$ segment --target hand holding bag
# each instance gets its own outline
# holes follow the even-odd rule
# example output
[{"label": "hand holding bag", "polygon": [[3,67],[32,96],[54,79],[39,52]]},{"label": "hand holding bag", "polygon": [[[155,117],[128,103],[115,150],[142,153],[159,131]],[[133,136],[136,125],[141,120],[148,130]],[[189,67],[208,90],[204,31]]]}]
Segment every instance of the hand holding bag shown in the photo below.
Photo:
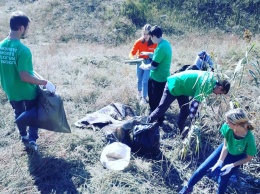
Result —
[{"label": "hand holding bag", "polygon": [[39,88],[39,93],[37,101],[37,107],[24,111],[15,121],[18,125],[19,123],[27,126],[31,126],[40,128],[56,132],[67,133],[71,133],[70,127],[69,127],[66,116],[65,111],[63,106],[63,102],[61,98],[58,94],[49,92],[49,91],[40,87]]}]

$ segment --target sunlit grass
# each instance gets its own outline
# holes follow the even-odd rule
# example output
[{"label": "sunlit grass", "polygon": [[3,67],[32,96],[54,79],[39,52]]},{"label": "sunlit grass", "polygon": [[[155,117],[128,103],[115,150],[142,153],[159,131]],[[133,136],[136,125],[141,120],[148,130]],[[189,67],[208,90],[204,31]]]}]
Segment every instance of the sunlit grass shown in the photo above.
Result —
[{"label": "sunlit grass", "polygon": [[[47,1],[19,4],[19,8],[33,16],[28,39],[21,40],[31,48],[35,70],[45,78],[56,84],[57,90],[64,102],[64,106],[72,132],[71,134],[59,134],[40,129],[38,142],[40,147],[39,156],[29,156],[20,141],[16,127],[14,123],[13,112],[2,90],[0,90],[0,99],[1,103],[0,114],[0,155],[0,191],[4,193],[125,193],[177,193],[183,184],[197,167],[222,140],[218,130],[224,119],[223,115],[230,107],[230,102],[247,110],[251,119],[255,122],[257,128],[255,132],[258,149],[260,149],[259,138],[260,115],[259,78],[260,74],[259,63],[259,48],[260,36],[254,34],[251,38],[251,42],[246,42],[241,36],[227,33],[214,29],[207,34],[194,31],[180,36],[174,33],[164,34],[164,38],[168,39],[172,43],[173,53],[171,72],[175,71],[183,65],[193,63],[198,52],[203,49],[214,55],[213,59],[216,65],[215,72],[227,75],[232,81],[232,86],[229,94],[217,97],[212,94],[206,102],[202,104],[200,112],[201,116],[197,124],[199,130],[190,131],[190,141],[181,161],[181,151],[184,141],[178,135],[172,139],[162,140],[161,148],[165,157],[164,160],[152,161],[132,156],[130,166],[123,171],[115,172],[103,168],[99,160],[102,149],[105,145],[103,133],[99,131],[93,131],[93,128],[81,129],[75,127],[74,123],[89,113],[93,112],[113,102],[121,102],[129,105],[140,115],[149,115],[148,106],[141,106],[136,98],[136,67],[124,63],[135,39],[140,37],[140,28],[131,35],[120,34],[120,42],[125,37],[126,43],[112,42],[120,31],[111,29],[112,24],[124,25],[129,23],[122,18],[120,22],[106,21],[98,22],[98,16],[112,20],[112,15],[118,12],[117,8],[113,13],[113,1],[86,1],[78,2],[90,7],[99,3],[102,4],[100,13],[82,12],[75,15],[64,1]],[[15,2],[7,1],[6,5],[0,9],[1,16],[0,35],[1,39],[5,37],[9,30],[6,21],[10,12],[18,7]],[[259,184],[252,181],[243,187],[234,182],[231,183],[233,193],[241,190],[255,193],[259,192]],[[258,179],[259,153],[252,162],[243,168],[250,176]],[[218,183],[206,178],[194,189],[199,193],[207,193],[210,189],[203,187],[204,182],[215,188]],[[179,108],[175,101],[168,111],[168,117],[173,127]],[[78,30],[82,30],[77,38],[73,39],[70,34],[78,34]],[[89,28],[80,26],[83,21],[82,16]],[[108,16],[102,14],[105,9],[110,10]],[[59,15],[59,6],[65,13]],[[78,40],[80,37],[92,40]],[[243,179],[248,175],[243,174]]]}]

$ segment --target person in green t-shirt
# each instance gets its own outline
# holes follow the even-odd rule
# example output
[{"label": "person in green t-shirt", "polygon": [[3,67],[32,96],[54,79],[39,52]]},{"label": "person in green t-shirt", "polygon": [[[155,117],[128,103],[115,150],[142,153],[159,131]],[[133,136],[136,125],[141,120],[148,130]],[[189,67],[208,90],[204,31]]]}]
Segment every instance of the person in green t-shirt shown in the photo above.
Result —
[{"label": "person in green t-shirt", "polygon": [[[32,108],[36,107],[36,103],[38,94],[38,90],[37,85],[43,85],[51,92],[55,92],[55,87],[52,83],[48,81],[43,79],[39,79],[34,76],[32,61],[32,55],[30,49],[20,42],[20,39],[24,39],[27,35],[30,23],[30,19],[24,13],[20,11],[16,11],[11,14],[10,23],[10,32],[7,38],[6,38],[0,42],[0,77],[1,85],[7,97],[15,112],[15,119],[19,117],[23,112]],[[35,150],[38,148],[36,141],[38,137],[38,128],[33,127],[29,126],[29,135],[27,135],[27,127],[21,124],[17,124],[21,138],[22,142],[29,142],[29,146]]]},{"label": "person in green t-shirt", "polygon": [[[200,102],[202,102],[206,97],[212,93],[217,94],[227,94],[230,88],[230,83],[226,80],[217,80],[214,76],[213,72],[202,71],[196,70],[186,71],[178,73],[172,75],[167,78],[167,83],[164,90],[159,106],[149,115],[149,122],[156,122],[157,118],[163,116],[174,100],[177,99],[180,109],[180,114],[177,122],[180,132],[182,132],[184,128],[186,119],[190,115],[191,118],[194,118],[198,108]],[[193,97],[193,100],[191,104],[190,109],[189,107],[190,101],[189,97]]]},{"label": "person in green t-shirt", "polygon": [[[162,38],[162,29],[158,26],[154,26],[149,30],[149,34],[151,37],[151,39],[157,46],[154,52],[153,58],[151,63],[147,65],[147,64],[142,63],[140,67],[138,67],[144,70],[150,70],[150,77],[148,81],[148,94],[149,100],[150,112],[153,112],[159,104],[162,96],[167,79],[168,76],[170,76],[170,69],[172,57],[172,49],[170,43],[166,40]],[[164,115],[161,115],[161,116],[157,118],[159,123],[162,124],[164,119]]]},{"label": "person in green t-shirt", "polygon": [[249,120],[247,115],[243,109],[238,108],[228,111],[225,115],[226,119],[226,123],[223,124],[220,130],[224,137],[224,141],[199,167],[193,174],[189,180],[187,186],[183,187],[179,194],[185,194],[192,193],[194,185],[208,172],[214,175],[218,176],[218,194],[224,194],[228,184],[230,178],[241,165],[246,163],[252,160],[253,156],[257,153],[256,145],[254,136],[252,132],[254,128],[252,124]]}]

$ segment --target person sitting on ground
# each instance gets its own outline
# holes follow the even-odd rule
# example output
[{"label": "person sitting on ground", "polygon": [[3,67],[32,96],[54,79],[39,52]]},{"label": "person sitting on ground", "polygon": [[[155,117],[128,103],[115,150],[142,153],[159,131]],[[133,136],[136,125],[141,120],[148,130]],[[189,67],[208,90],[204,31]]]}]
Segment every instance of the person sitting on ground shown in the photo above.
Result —
[{"label": "person sitting on ground", "polygon": [[[163,31],[162,33],[162,29],[158,26],[154,26],[150,29],[149,33],[151,37],[151,40],[156,44],[158,44],[154,52],[153,59],[152,57],[152,61],[150,64],[146,64],[142,63],[140,67],[141,69],[146,70],[150,70],[150,77],[148,81],[148,92],[149,102],[150,112],[154,111],[159,104],[160,100],[162,96],[165,85],[167,81],[167,77],[170,76],[170,69],[172,57],[172,50],[170,42],[162,37]],[[161,124],[162,124],[164,119],[164,115],[162,114],[157,118],[160,125]]]},{"label": "person sitting on ground", "polygon": [[[193,70],[194,71],[185,71],[178,73],[172,75],[167,78],[167,83],[164,90],[162,98],[161,98],[159,106],[149,115],[149,122],[155,122],[159,116],[160,117],[165,114],[165,113],[175,99],[177,99],[180,108],[180,112],[177,123],[180,132],[182,132],[184,128],[186,119],[190,115],[191,119],[195,117],[200,102],[202,102],[206,97],[212,93],[217,94],[228,94],[230,87],[230,83],[226,80],[217,80],[214,76],[213,72]],[[189,101],[190,103],[189,96],[194,98],[189,109]]]},{"label": "person sitting on ground", "polygon": [[[153,43],[149,34],[149,30],[151,29],[151,25],[150,24],[146,24],[142,29],[142,37],[137,40],[136,40],[130,53],[129,56],[132,60],[135,56],[139,58],[144,58],[144,63],[148,65],[151,61],[150,56],[152,57],[152,54],[148,55],[143,55],[142,52],[146,52],[153,53],[157,45],[158,44]],[[137,86],[138,92],[137,96],[140,101],[145,104],[147,103],[148,89],[148,82],[150,74],[150,70],[144,70],[140,68],[141,62],[137,64],[136,70],[137,78]]]},{"label": "person sitting on ground", "polygon": [[203,51],[199,52],[194,63],[195,64],[191,66],[186,70],[198,70],[207,71],[209,67],[212,70],[210,71],[214,71],[213,65],[214,65],[212,60],[210,56],[206,51],[202,50]]},{"label": "person sitting on ground", "polygon": [[224,194],[228,184],[230,178],[242,164],[244,164],[252,160],[253,156],[257,153],[256,145],[254,136],[252,132],[254,128],[249,120],[247,115],[244,110],[240,108],[235,108],[237,109],[232,109],[225,114],[226,119],[226,123],[223,124],[220,130],[224,138],[224,142],[216,148],[214,152],[205,160],[193,174],[189,180],[187,186],[183,187],[179,194],[187,194],[192,193],[194,185],[205,175],[210,172],[218,176],[218,194]]}]

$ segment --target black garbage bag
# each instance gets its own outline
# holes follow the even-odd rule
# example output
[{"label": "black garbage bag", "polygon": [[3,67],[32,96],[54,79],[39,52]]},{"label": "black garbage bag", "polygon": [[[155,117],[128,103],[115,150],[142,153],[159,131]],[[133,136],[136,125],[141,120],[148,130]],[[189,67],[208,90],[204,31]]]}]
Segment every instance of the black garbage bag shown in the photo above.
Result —
[{"label": "black garbage bag", "polygon": [[156,156],[160,151],[160,138],[159,123],[155,122],[156,123],[147,123],[147,116],[135,116],[130,119],[126,121],[119,123],[115,124],[111,124],[102,128],[102,130],[106,135],[107,140],[110,144],[111,143],[118,141],[123,143],[127,145],[131,148],[131,152],[136,153],[139,155],[151,157],[149,156]]},{"label": "black garbage bag", "polygon": [[[39,88],[39,94],[37,102],[37,107],[33,108],[22,113],[15,121],[18,124],[23,124],[27,126],[31,126],[48,130],[56,132],[67,133],[71,133],[70,127],[68,124],[65,111],[63,106],[63,102],[60,96],[57,94],[50,93],[50,92],[41,88]],[[27,113],[30,112],[30,114]]]},{"label": "black garbage bag", "polygon": [[160,140],[159,123],[155,122],[157,123],[140,124],[136,125],[133,129],[132,134],[130,134],[130,139],[131,141],[130,146],[132,150],[132,152],[135,152],[142,155],[148,155],[146,154],[154,155],[158,154],[160,146]]}]

